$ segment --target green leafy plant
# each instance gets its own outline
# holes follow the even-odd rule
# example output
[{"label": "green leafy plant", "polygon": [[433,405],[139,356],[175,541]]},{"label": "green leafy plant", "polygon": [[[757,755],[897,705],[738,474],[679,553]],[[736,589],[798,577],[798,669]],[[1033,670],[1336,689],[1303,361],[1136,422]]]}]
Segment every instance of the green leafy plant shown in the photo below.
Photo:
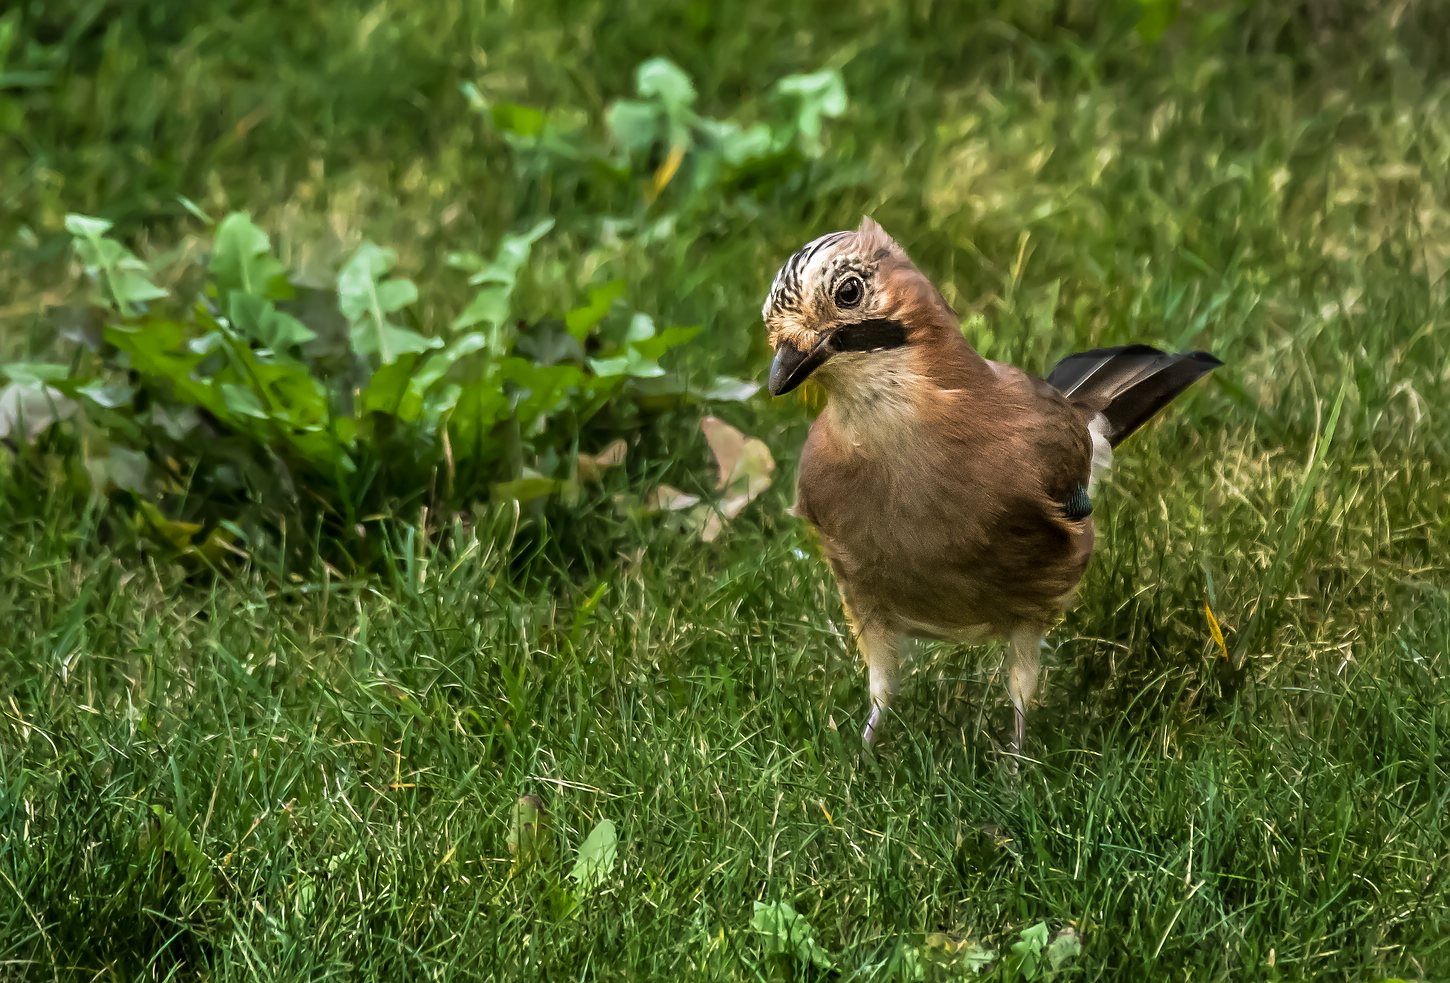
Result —
[{"label": "green leafy plant", "polygon": [[832,969],[836,959],[815,941],[815,928],[787,902],[779,901],[768,903],[755,901],[750,927],[760,936],[766,954],[794,960],[803,966],[812,966],[822,969]]},{"label": "green leafy plant", "polygon": [[635,97],[614,100],[603,114],[602,127],[586,113],[568,109],[542,109],[490,99],[473,83],[463,85],[465,97],[515,153],[522,180],[568,181],[606,212],[623,212],[626,220],[630,208],[666,201],[665,213],[679,217],[703,206],[715,211],[740,199],[758,198],[798,181],[825,154],[824,123],[845,114],[849,102],[843,79],[834,68],[782,78],[768,91],[752,122],[710,117],[698,111],[695,85],[683,68],[662,57],[641,62],[635,73]]},{"label": "green leafy plant", "polygon": [[590,458],[582,476],[577,460],[584,426],[602,419],[604,433],[638,426],[639,382],[669,382],[660,360],[693,337],[697,328],[664,327],[625,305],[620,282],[593,285],[579,306],[529,324],[514,307],[514,292],[535,244],[551,229],[550,221],[502,238],[491,256],[459,252],[448,259],[474,289],[470,300],[443,334],[428,333],[416,317],[417,287],[398,271],[394,252],[365,241],[336,274],[335,316],[306,323],[302,311],[317,309],[274,256],[268,236],[243,213],[232,213],[216,225],[209,258],[194,291],[164,290],[147,264],[112,237],[106,221],[72,214],[66,221],[101,324],[99,342],[71,364],[5,365],[6,387],[0,391],[0,434],[28,442],[67,417],[78,421],[87,478],[100,489],[140,498],[136,522],[183,550],[231,542],[252,543],[272,530],[307,532],[319,523],[346,534],[386,502],[415,500],[438,507],[460,507],[489,497],[528,500],[561,493],[573,495],[602,469]]},{"label": "green leafy plant", "polygon": [[595,826],[578,848],[576,861],[569,875],[577,887],[578,898],[582,899],[606,884],[615,867],[618,851],[618,838],[615,825],[610,819],[603,819]]}]

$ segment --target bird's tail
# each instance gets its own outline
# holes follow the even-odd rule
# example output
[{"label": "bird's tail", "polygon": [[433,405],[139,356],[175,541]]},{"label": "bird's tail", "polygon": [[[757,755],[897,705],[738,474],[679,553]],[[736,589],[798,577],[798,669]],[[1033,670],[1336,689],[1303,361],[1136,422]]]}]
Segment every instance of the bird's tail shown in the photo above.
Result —
[{"label": "bird's tail", "polygon": [[1075,403],[1102,414],[1106,421],[1106,436],[1111,446],[1117,446],[1195,381],[1223,363],[1208,352],[1167,353],[1147,345],[1096,349],[1068,356],[1057,363],[1047,377],[1047,381]]}]

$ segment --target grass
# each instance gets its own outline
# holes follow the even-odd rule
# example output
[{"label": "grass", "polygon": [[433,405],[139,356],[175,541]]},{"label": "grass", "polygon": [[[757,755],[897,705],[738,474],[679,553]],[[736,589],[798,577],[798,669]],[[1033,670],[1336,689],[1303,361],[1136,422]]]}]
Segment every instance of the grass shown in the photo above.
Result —
[{"label": "grass", "polygon": [[[1229,366],[1124,449],[1098,509],[1100,546],[1076,609],[1060,629],[1021,781],[1006,776],[994,752],[1010,717],[992,654],[932,646],[917,658],[885,748],[864,757],[853,739],[867,701],[831,585],[788,507],[785,479],[709,548],[614,509],[607,494],[665,479],[689,489],[708,485],[707,454],[689,420],[665,419],[631,451],[630,473],[560,524],[516,530],[508,510],[396,518],[388,563],[366,581],[258,562],[224,579],[198,580],[106,523],[104,506],[0,472],[0,959],[20,977],[756,976],[810,971],[770,957],[750,924],[755,900],[792,903],[847,977],[890,976],[875,965],[939,932],[1004,951],[1028,925],[1076,926],[1085,950],[1064,972],[1077,978],[1450,978],[1450,685],[1450,462],[1446,263],[1450,261],[1450,99],[1437,5],[1186,12],[1159,43],[1140,40],[1131,16],[1021,3],[990,12],[844,2],[747,10],[383,4],[149,7],[155,12],[25,10],[48,84],[0,91],[24,116],[3,155],[5,352],[28,356],[54,345],[42,306],[75,288],[60,267],[59,218],[68,209],[109,215],[144,250],[191,228],[176,193],[214,212],[245,205],[277,231],[295,265],[323,267],[363,235],[391,245],[424,284],[444,249],[476,246],[537,207],[568,214],[569,198],[544,183],[522,201],[498,148],[462,108],[461,80],[502,96],[595,109],[628,89],[635,63],[664,52],[692,71],[707,112],[748,111],[763,81],[832,63],[844,72],[854,109],[828,136],[840,186],[625,250],[579,256],[583,233],[556,236],[540,265],[609,263],[663,320],[706,325],[693,358],[720,369],[758,374],[764,363],[754,313],[774,267],[799,242],[871,210],[941,283],[985,352],[1041,369],[1066,350],[1129,340],[1211,347]],[[602,888],[572,904],[572,852],[602,818],[619,829],[618,861]],[[517,872],[505,846],[516,797],[542,797],[554,857]],[[773,403],[725,411],[772,446],[789,477],[806,413]],[[1225,651],[1212,639],[1205,601],[1226,630]]]}]

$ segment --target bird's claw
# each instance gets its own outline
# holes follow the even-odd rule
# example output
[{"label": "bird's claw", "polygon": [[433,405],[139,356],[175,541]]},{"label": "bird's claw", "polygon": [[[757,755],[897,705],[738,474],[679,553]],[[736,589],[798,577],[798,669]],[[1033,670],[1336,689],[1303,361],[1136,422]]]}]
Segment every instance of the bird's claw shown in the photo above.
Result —
[{"label": "bird's claw", "polygon": [[875,746],[883,714],[880,704],[874,704],[862,732],[862,741],[865,747],[869,749]]}]

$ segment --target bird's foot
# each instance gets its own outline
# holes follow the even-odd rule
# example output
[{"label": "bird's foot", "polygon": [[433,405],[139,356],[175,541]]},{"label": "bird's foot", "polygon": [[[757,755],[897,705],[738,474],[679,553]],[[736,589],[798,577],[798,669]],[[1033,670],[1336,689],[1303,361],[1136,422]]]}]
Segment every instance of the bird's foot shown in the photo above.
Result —
[{"label": "bird's foot", "polygon": [[1014,707],[1014,723],[1013,734],[1008,748],[1007,765],[1010,775],[1018,775],[1026,734],[1026,715],[1024,709],[1020,707]]},{"label": "bird's foot", "polygon": [[873,703],[872,709],[862,732],[862,742],[867,749],[873,748],[877,740],[879,730],[883,722],[884,713],[881,705]]}]

